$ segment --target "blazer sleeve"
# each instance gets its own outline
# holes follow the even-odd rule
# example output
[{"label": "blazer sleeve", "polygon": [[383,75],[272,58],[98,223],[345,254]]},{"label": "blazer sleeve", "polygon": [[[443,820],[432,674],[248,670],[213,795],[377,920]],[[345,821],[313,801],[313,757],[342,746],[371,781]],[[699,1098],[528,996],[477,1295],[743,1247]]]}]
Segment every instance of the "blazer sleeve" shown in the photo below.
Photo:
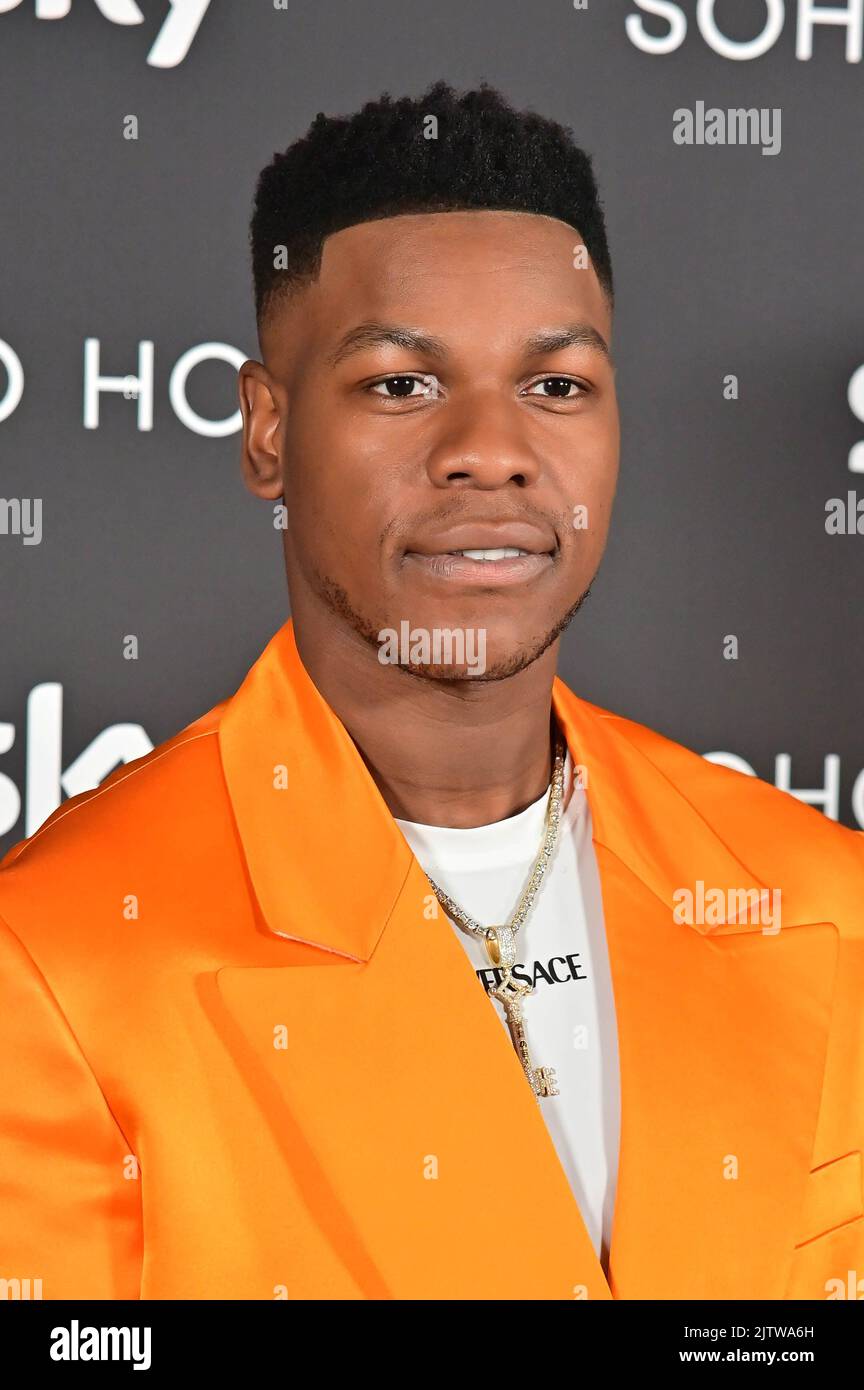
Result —
[{"label": "blazer sleeve", "polygon": [[0,918],[0,1280],[6,1280],[5,1296],[51,1299],[139,1299],[142,1245],[140,1182],[125,1139],[59,1005],[34,962],[8,926]]}]

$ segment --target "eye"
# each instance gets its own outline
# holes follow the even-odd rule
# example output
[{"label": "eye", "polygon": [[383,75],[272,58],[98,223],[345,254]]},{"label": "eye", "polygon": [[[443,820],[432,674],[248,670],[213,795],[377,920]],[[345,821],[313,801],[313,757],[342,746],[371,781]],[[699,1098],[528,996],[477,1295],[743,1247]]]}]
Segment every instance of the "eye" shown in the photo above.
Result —
[{"label": "eye", "polygon": [[587,389],[574,379],[568,377],[552,375],[542,378],[532,384],[525,394],[534,395],[541,395],[551,399],[576,400],[581,394],[587,394]]},{"label": "eye", "polygon": [[437,379],[431,375],[406,375],[389,376],[371,384],[369,390],[390,400],[411,398],[434,397],[438,395]]}]

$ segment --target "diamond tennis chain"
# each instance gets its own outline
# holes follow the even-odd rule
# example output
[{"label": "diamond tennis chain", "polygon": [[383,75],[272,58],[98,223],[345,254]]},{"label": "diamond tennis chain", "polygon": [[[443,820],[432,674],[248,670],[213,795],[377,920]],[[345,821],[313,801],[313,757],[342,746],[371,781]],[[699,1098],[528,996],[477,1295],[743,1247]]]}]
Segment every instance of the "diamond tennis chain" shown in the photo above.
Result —
[{"label": "diamond tennis chain", "polygon": [[556,733],[555,749],[549,798],[545,816],[543,840],[526,886],[507,924],[484,927],[466,912],[429,877],[429,882],[446,913],[459,927],[484,941],[492,967],[503,968],[502,979],[495,989],[489,990],[489,996],[503,1004],[512,1041],[536,1098],[559,1095],[554,1068],[534,1066],[526,1039],[522,1009],[525,997],[537,991],[535,985],[513,979],[512,968],[516,962],[516,936],[527,917],[543,879],[557,840],[561,815],[566,747],[560,733]]}]

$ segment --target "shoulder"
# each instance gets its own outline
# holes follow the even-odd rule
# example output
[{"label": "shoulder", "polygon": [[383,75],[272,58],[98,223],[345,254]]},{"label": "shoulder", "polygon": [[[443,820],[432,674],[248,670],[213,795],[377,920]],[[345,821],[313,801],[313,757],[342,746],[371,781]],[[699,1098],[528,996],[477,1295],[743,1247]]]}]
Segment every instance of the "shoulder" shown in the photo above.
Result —
[{"label": "shoulder", "polygon": [[173,795],[182,796],[183,792],[217,756],[216,740],[220,716],[227,702],[223,702],[143,756],[119,766],[95,788],[78,794],[62,803],[33,834],[16,843],[0,862],[0,873],[21,858],[71,849],[80,836],[90,837],[109,822],[116,823],[148,803],[164,813],[170,812]]},{"label": "shoulder", "polygon": [[116,768],[99,786],[64,801],[33,834],[13,845],[0,863],[0,914],[11,927],[42,936],[64,931],[59,923],[73,924],[87,938],[90,924],[108,904],[167,882],[188,883],[231,843],[230,811],[224,789],[218,746],[219,720],[227,702],[223,702],[142,757]]},{"label": "shoulder", "polygon": [[760,778],[712,761],[701,754],[646,726],[623,716],[592,706],[592,712],[603,719],[607,727],[646,758],[674,784],[681,793],[721,817],[730,812],[737,815],[746,810],[765,811],[779,818],[792,830],[799,829],[807,835],[821,835],[826,842],[839,842],[851,837],[854,842],[857,833],[839,824],[793,795]]},{"label": "shoulder", "polygon": [[[599,720],[608,738],[628,757],[631,766],[643,759],[666,780],[738,859],[765,882],[783,884],[803,902],[811,903],[815,921],[822,913],[848,919],[851,906],[864,899],[864,833],[837,823],[821,811],[760,778],[710,761],[699,753],[642,724],[588,702],[579,701],[591,719]],[[641,813],[651,814],[649,805]]]}]

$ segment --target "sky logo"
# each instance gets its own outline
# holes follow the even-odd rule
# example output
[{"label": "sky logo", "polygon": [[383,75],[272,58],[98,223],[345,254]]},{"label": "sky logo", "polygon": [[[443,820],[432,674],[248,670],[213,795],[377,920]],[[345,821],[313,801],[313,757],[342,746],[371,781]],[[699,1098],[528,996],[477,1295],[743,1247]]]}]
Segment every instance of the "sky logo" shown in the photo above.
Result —
[{"label": "sky logo", "polygon": [[[210,0],[168,0],[169,9],[156,38],[147,56],[147,64],[159,68],[176,67],[186,56],[210,4]],[[145,17],[135,0],[93,0],[100,13],[112,23],[127,26],[145,23]],[[72,0],[35,0],[35,15],[37,19],[53,20],[65,18],[70,12]],[[18,8],[23,0],[0,0],[0,13],[6,13]]]}]

